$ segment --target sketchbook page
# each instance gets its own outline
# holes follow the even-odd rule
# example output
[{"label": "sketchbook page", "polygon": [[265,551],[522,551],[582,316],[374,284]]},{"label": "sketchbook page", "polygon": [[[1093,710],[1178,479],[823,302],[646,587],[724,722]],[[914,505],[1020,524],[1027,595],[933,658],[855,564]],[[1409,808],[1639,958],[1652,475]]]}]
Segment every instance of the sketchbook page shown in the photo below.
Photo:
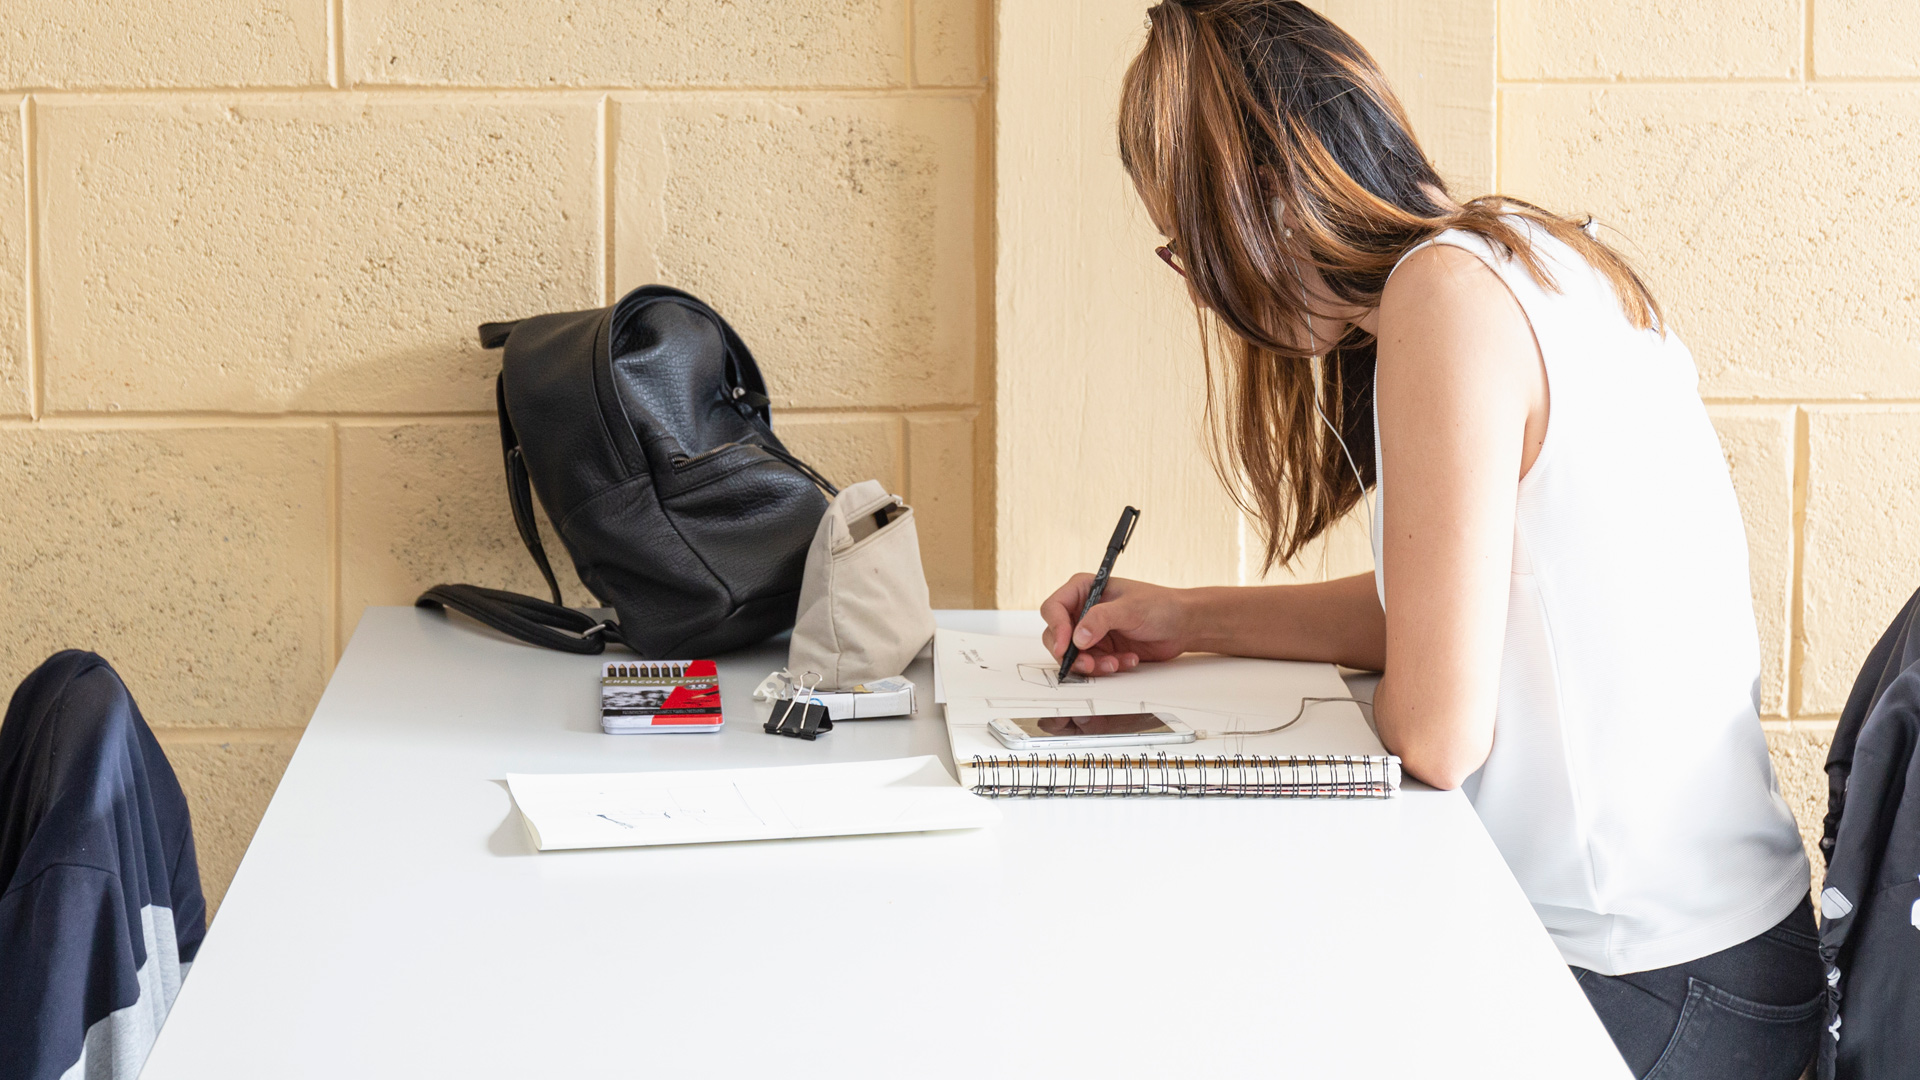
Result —
[{"label": "sketchbook page", "polygon": [[1144,664],[1130,672],[1057,683],[1057,664],[1035,638],[940,631],[936,637],[936,656],[947,694],[945,710],[955,764],[964,766],[974,758],[1013,755],[985,726],[995,717],[1166,712],[1208,736],[1193,743],[1142,747],[1141,752],[1177,757],[1234,754],[1291,755],[1381,755],[1386,752],[1356,705],[1348,700],[1314,703],[1285,731],[1264,735],[1236,734],[1275,727],[1293,717],[1306,697],[1347,698],[1351,694],[1333,665],[1192,654],[1167,662]]},{"label": "sketchbook page", "polygon": [[[1193,653],[1165,662],[1144,664],[1130,672],[1092,677],[1069,675],[1064,682],[1057,680],[1058,664],[1035,637],[994,635],[941,630],[936,634],[936,663],[947,703],[1011,714],[1007,710],[1065,710],[1059,714],[1086,713],[1089,701],[1127,703],[1125,708],[1098,709],[1094,712],[1137,711],[1142,701],[1151,700],[1213,711],[1265,715],[1283,709],[1290,716],[1301,694],[1350,696],[1333,665],[1243,658]],[[1282,703],[1283,691],[1292,691],[1292,698]]]},{"label": "sketchbook page", "polygon": [[956,786],[936,757],[921,756],[903,759],[755,769],[605,774],[508,774],[508,785],[537,848],[543,851],[976,828],[997,820],[998,810],[986,800]]}]

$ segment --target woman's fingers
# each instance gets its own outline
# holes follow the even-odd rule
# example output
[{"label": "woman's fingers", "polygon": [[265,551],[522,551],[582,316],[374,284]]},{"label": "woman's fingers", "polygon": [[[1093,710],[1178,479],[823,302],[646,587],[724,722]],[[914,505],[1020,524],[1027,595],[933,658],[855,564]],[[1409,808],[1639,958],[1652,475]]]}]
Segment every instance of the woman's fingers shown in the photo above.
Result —
[{"label": "woman's fingers", "polygon": [[1043,636],[1043,644],[1057,660],[1064,655],[1075,620],[1091,587],[1093,576],[1085,573],[1075,575],[1042,603],[1040,611],[1046,626]]},{"label": "woman's fingers", "polygon": [[1047,626],[1042,635],[1043,644],[1057,660],[1063,657],[1070,640],[1080,651],[1071,670],[1082,675],[1113,674],[1139,666],[1143,652],[1153,652],[1162,647],[1149,623],[1155,623],[1154,610],[1163,604],[1167,591],[1120,578],[1110,579],[1101,601],[1080,618],[1080,611],[1095,579],[1084,572],[1075,576],[1043,602],[1040,611]]},{"label": "woman's fingers", "polygon": [[1096,651],[1091,653],[1084,653],[1076,660],[1073,670],[1082,675],[1108,675],[1132,670],[1139,665],[1140,659],[1137,653],[1130,651],[1113,652],[1107,651]]},{"label": "woman's fingers", "polygon": [[1136,604],[1123,597],[1110,597],[1091,608],[1073,629],[1072,639],[1075,645],[1084,650],[1095,646],[1115,630],[1125,633],[1137,628],[1140,616]]}]

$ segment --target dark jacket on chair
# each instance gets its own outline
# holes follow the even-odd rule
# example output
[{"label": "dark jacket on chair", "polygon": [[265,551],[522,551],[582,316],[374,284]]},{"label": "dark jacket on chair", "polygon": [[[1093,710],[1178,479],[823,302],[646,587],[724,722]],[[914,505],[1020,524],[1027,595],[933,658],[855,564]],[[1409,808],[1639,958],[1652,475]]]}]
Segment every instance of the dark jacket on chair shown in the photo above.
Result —
[{"label": "dark jacket on chair", "polygon": [[1871,653],[1843,713],[1829,758],[1830,811],[1822,844],[1829,866],[1822,894],[1821,953],[1828,966],[1829,1009],[1819,1060],[1819,1077],[1867,1080],[1920,1075],[1920,754],[1920,612],[1920,593],[1915,594]]},{"label": "dark jacket on chair", "polygon": [[105,661],[92,653],[66,651],[51,658],[20,685],[0,726],[0,1080],[52,1080],[81,1064],[75,1075],[91,1078],[136,1076],[205,933],[205,912],[185,797],[160,747],[119,678]]}]

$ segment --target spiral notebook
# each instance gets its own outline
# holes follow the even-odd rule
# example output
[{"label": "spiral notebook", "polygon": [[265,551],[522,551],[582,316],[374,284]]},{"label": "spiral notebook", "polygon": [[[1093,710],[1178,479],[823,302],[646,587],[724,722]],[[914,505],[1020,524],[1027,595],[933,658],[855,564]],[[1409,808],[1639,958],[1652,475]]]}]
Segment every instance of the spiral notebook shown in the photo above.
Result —
[{"label": "spiral notebook", "polygon": [[[1386,752],[1357,703],[1341,700],[1316,701],[1300,711],[1304,699],[1346,699],[1351,693],[1332,665],[1194,654],[1115,675],[1057,681],[1057,665],[1036,639],[940,630],[935,638],[936,700],[944,704],[951,748],[962,786],[983,795],[1051,797],[1126,795],[1335,798],[1391,798],[1401,783],[1400,759]],[[1093,715],[1144,711],[1172,713],[1206,737],[1192,743],[1083,752],[1045,753],[1008,750],[986,727],[994,717]],[[1298,711],[1299,719],[1278,733],[1253,734],[1288,722]]]}]

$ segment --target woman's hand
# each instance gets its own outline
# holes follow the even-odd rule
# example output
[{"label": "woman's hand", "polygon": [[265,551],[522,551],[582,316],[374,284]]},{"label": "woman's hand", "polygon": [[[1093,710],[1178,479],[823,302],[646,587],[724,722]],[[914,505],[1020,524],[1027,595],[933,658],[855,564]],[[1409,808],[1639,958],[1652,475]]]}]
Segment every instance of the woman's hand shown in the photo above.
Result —
[{"label": "woman's hand", "polygon": [[1070,637],[1081,650],[1071,670],[1082,675],[1110,674],[1135,668],[1142,661],[1168,660],[1194,648],[1190,615],[1192,590],[1175,589],[1119,578],[1110,578],[1100,601],[1076,628],[1075,622],[1095,578],[1083,572],[1073,577],[1042,604],[1040,611],[1047,624],[1042,640],[1057,662],[1064,654]]}]

